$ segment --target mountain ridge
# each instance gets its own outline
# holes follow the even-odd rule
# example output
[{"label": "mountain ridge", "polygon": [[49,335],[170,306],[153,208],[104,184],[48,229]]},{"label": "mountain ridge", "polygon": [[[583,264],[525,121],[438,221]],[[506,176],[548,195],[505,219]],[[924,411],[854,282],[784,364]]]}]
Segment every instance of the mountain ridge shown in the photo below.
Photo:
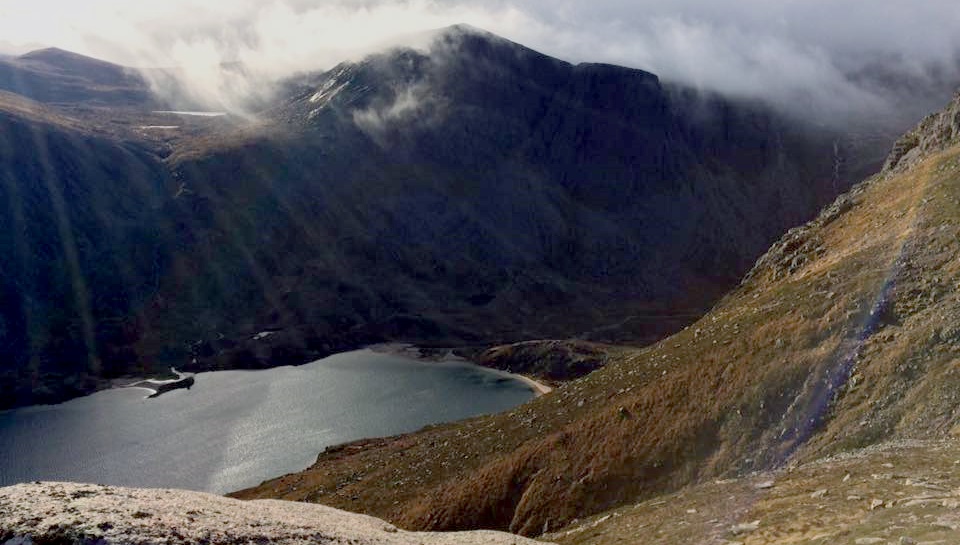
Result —
[{"label": "mountain ridge", "polygon": [[0,58],[0,90],[18,94],[42,103],[59,104],[75,104],[84,103],[102,106],[118,107],[141,106],[161,103],[153,97],[148,83],[143,79],[138,71],[97,59],[55,48],[47,48],[26,53],[20,56]]},{"label": "mountain ridge", "polygon": [[[684,299],[681,282],[714,294],[677,305],[688,315],[737,279],[780,227],[764,226],[768,219],[785,228],[813,213],[822,198],[855,174],[844,172],[835,180],[833,160],[812,159],[834,154],[835,134],[796,126],[760,107],[700,95],[690,90],[661,86],[657,77],[643,71],[598,64],[571,65],[505,41],[487,41],[481,34],[445,33],[433,52],[398,48],[359,62],[338,65],[277,110],[268,110],[268,137],[254,135],[232,147],[184,148],[174,155],[174,169],[196,196],[213,202],[228,196],[232,188],[212,188],[205,180],[225,177],[233,164],[258,162],[267,179],[277,169],[286,179],[282,195],[266,181],[247,176],[247,187],[299,217],[325,218],[309,229],[279,225],[284,239],[317,240],[337,248],[337,255],[360,257],[365,271],[388,264],[402,274],[353,286],[365,299],[349,326],[362,326],[378,314],[418,323],[419,331],[447,329],[453,311],[464,329],[486,330],[478,336],[489,341],[522,340],[492,335],[467,314],[484,313],[487,325],[503,321],[497,295],[527,298],[532,310],[570,298],[577,312],[588,310],[573,292],[592,288],[597,299],[606,281],[612,294],[625,286],[649,291],[632,314],[671,313],[654,301]],[[443,269],[462,271],[471,300],[491,303],[442,309],[407,298],[387,306],[375,301],[423,291],[425,282],[458,292]],[[526,329],[526,338],[579,333],[574,327],[531,328],[529,323],[497,325],[500,330]],[[365,224],[378,238],[354,237],[353,248],[342,247],[344,236],[329,237],[349,224]],[[431,343],[476,343],[471,337],[412,333],[402,340]],[[361,278],[354,262],[340,259],[333,276]],[[763,205],[758,217],[743,208],[750,199]],[[692,211],[691,218],[668,214],[671,205]],[[430,301],[456,301],[461,296],[429,294]],[[531,286],[514,295],[511,277]],[[372,324],[395,339],[394,324]],[[752,181],[735,188],[733,178],[743,176]],[[496,271],[473,279],[468,270]],[[733,234],[737,221],[755,224]],[[442,229],[415,217],[447,223]],[[300,314],[295,294],[288,310]],[[382,286],[398,283],[387,292],[374,295]],[[676,239],[669,255],[663,241]],[[408,256],[414,244],[423,255]],[[435,270],[423,270],[426,256]],[[743,252],[731,268],[732,253]],[[638,261],[652,263],[638,271]]]}]

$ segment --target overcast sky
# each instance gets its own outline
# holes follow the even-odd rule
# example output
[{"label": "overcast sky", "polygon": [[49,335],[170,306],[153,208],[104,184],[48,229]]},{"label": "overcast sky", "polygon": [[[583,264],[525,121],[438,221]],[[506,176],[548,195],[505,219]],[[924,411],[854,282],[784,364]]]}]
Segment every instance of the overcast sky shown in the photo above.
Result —
[{"label": "overcast sky", "polygon": [[820,93],[847,101],[863,99],[865,89],[850,82],[847,73],[871,62],[880,62],[901,72],[920,74],[934,65],[954,71],[960,43],[960,0],[448,0],[205,0],[0,0],[0,50],[19,52],[42,45],[56,46],[125,64],[144,66],[182,66],[197,78],[222,61],[242,61],[260,76],[276,77],[300,70],[322,69],[395,41],[395,37],[462,22],[477,26],[569,61],[604,61],[646,69],[665,77],[731,93],[784,96],[801,89],[818,88]]}]

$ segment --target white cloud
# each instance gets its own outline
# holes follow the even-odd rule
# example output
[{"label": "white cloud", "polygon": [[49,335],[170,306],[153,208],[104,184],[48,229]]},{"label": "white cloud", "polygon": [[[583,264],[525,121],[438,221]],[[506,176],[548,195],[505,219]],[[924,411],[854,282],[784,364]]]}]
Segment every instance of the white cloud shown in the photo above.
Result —
[{"label": "white cloud", "polygon": [[[829,107],[854,103],[868,108],[876,98],[868,87],[851,81],[847,75],[873,61],[916,76],[936,65],[955,74],[960,40],[960,3],[953,0],[733,0],[633,0],[485,0],[242,0],[197,2],[185,0],[131,2],[127,0],[0,0],[0,37],[14,48],[26,43],[46,43],[130,65],[183,67],[197,94],[211,101],[229,102],[232,96],[262,87],[258,82],[298,71],[323,69],[383,46],[401,37],[463,21],[570,61],[603,61],[647,69],[665,77],[731,93],[772,98],[781,102],[804,100]],[[251,83],[212,69],[220,63],[242,61],[254,78]]]}]

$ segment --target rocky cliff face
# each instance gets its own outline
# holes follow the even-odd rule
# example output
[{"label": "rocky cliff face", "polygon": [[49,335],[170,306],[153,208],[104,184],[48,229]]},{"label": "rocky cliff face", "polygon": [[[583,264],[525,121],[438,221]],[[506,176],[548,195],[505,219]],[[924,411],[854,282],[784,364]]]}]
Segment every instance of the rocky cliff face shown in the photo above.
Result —
[{"label": "rocky cliff face", "polygon": [[[182,295],[154,317],[167,332],[187,322],[207,341],[194,353],[201,365],[263,365],[269,358],[294,359],[322,353],[323,346],[364,338],[398,339],[424,343],[475,344],[583,334],[597,340],[625,340],[641,344],[661,337],[702,312],[749,268],[758,255],[787,228],[807,219],[858,176],[836,160],[846,149],[839,133],[786,118],[766,108],[667,85],[647,72],[597,64],[571,65],[483,32],[458,27],[441,33],[428,50],[394,49],[316,76],[304,90],[265,114],[271,130],[244,139],[183,148],[170,163],[187,190],[178,198],[183,272],[167,290]],[[287,332],[268,347],[250,340],[264,328]]]},{"label": "rocky cliff face", "polygon": [[921,124],[898,140],[884,165],[884,172],[907,169],[931,154],[942,151],[954,145],[960,136],[960,94],[958,94],[947,108],[942,111],[932,114],[925,118]]},{"label": "rocky cliff face", "polygon": [[321,506],[275,501],[243,502],[207,494],[173,490],[149,490],[66,483],[32,483],[0,489],[0,543],[7,545],[23,545],[53,543],[84,545],[130,544],[159,545],[207,543],[211,545],[226,545],[252,543],[269,543],[281,545],[474,545],[532,545],[538,542],[503,533],[479,531],[450,534],[409,533],[377,519]]}]

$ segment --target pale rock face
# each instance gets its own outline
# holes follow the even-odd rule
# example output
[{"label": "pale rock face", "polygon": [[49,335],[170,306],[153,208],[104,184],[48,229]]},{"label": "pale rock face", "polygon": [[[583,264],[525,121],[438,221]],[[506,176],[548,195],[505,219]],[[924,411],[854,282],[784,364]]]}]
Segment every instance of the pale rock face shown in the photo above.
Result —
[{"label": "pale rock face", "polygon": [[266,542],[286,545],[301,544],[470,545],[532,545],[539,542],[500,532],[482,531],[447,533],[417,533],[403,531],[379,519],[318,505],[271,500],[241,501],[204,493],[175,490],[122,488],[98,485],[65,483],[33,483],[0,488],[0,542],[5,545],[56,542],[105,545],[127,543],[150,544],[182,544],[203,542],[211,545]]}]

